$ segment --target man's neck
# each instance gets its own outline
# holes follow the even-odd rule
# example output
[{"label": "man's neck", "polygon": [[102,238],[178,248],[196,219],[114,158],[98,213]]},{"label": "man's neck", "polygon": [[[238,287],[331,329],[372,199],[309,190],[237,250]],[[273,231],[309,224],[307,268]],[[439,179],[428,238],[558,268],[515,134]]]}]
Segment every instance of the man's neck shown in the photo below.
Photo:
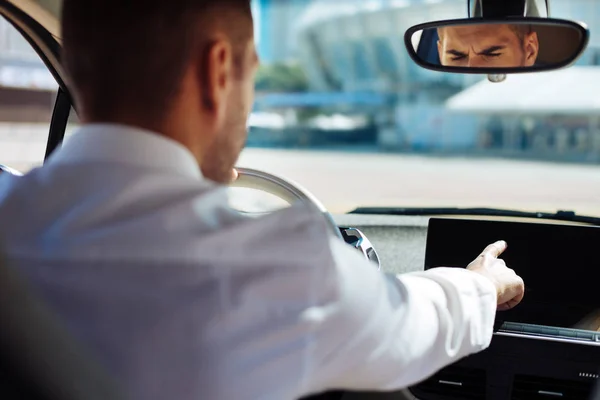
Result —
[{"label": "man's neck", "polygon": [[181,124],[177,124],[166,122],[155,122],[138,118],[127,117],[123,116],[110,118],[98,118],[82,116],[80,121],[85,125],[106,124],[123,126],[140,129],[149,132],[166,137],[177,142],[188,149],[195,157],[199,166],[201,162],[202,146],[199,142],[200,135],[192,135],[188,133],[189,131],[186,126],[181,126]]}]

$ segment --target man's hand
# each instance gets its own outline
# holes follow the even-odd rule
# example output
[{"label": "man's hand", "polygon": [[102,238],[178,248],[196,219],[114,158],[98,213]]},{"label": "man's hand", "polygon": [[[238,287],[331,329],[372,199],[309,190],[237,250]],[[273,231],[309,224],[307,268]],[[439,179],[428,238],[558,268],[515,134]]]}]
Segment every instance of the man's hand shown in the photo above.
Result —
[{"label": "man's hand", "polygon": [[487,278],[495,285],[497,292],[498,310],[508,310],[519,304],[523,298],[525,289],[523,279],[516,274],[514,270],[508,268],[503,260],[498,258],[507,249],[507,243],[503,241],[499,241],[486,247],[479,257],[466,268]]},{"label": "man's hand", "polygon": [[230,179],[230,183],[232,183],[236,181],[238,177],[238,173],[236,169],[234,167],[231,172]]}]

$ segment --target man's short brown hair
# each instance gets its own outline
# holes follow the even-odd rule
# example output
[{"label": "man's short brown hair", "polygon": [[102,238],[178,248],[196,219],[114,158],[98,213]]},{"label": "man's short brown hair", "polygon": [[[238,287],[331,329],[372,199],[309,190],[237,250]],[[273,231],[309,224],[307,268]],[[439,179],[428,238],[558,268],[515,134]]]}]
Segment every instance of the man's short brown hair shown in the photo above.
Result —
[{"label": "man's short brown hair", "polygon": [[531,24],[509,24],[509,28],[515,33],[521,42],[523,42],[524,41],[526,36],[533,32],[533,28]]},{"label": "man's short brown hair", "polygon": [[[527,35],[533,32],[533,26],[530,24],[507,24],[509,28],[515,33],[522,43]],[[443,38],[444,26],[437,29],[438,37],[441,41]]]},{"label": "man's short brown hair", "polygon": [[[249,39],[252,31],[250,0],[64,0],[62,18],[63,61],[71,88],[87,116],[99,120],[110,120],[124,113],[134,113],[161,118],[169,107],[170,102],[177,93],[188,63],[198,47],[198,38],[216,22],[221,21],[234,43]],[[239,15],[245,17],[246,21],[234,17]]]}]

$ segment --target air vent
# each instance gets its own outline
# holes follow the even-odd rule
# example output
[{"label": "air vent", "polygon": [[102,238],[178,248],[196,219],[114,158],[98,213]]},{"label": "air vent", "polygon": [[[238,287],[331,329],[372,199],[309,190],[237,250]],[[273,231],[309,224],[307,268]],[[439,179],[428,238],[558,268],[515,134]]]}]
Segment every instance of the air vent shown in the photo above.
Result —
[{"label": "air vent", "polygon": [[544,378],[532,376],[521,375],[517,375],[514,380],[511,400],[549,400],[553,399],[570,400],[589,400],[592,394],[593,386],[593,382],[576,381],[572,380],[563,380],[551,378]]},{"label": "air vent", "polygon": [[486,371],[482,369],[474,369],[452,366],[444,369],[429,379],[412,388],[412,392],[420,399],[424,400],[447,399],[476,400],[483,400],[486,396]]}]

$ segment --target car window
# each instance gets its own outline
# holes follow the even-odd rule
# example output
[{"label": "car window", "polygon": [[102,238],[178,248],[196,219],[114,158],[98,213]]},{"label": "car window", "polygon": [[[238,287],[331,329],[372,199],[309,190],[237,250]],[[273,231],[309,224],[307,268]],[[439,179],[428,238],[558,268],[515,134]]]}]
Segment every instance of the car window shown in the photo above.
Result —
[{"label": "car window", "polygon": [[0,164],[25,172],[43,163],[52,113],[58,89],[58,85],[41,60],[30,45],[22,36],[7,20],[0,16]]}]

